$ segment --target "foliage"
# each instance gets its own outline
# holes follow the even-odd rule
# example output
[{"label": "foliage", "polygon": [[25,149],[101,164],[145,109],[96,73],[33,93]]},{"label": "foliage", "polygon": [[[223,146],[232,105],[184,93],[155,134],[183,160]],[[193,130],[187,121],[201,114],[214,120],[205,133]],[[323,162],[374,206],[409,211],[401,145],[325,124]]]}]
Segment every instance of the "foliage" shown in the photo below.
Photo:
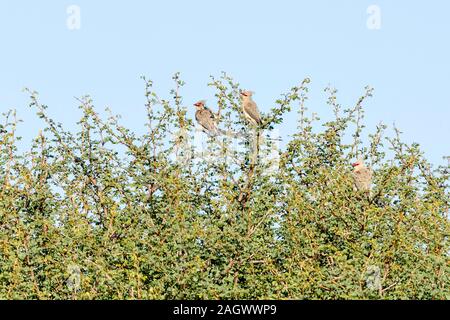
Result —
[{"label": "foliage", "polygon": [[[95,110],[90,96],[79,98],[82,113],[78,132],[69,132],[49,117],[46,106],[40,103],[37,93],[29,90],[30,104],[45,125],[28,152],[18,152],[17,120],[13,111],[4,114],[0,139],[0,299],[369,299],[449,299],[449,167],[432,168],[416,144],[403,143],[398,129],[392,137],[384,137],[386,126],[381,123],[367,139],[362,138],[365,100],[373,94],[369,86],[354,107],[344,109],[337,101],[337,90],[325,89],[334,119],[321,125],[317,114],[310,115],[306,107],[309,78],[280,97],[264,117],[264,139],[259,139],[240,112],[239,84],[224,73],[218,78],[212,77],[209,86],[215,89],[221,129],[231,134],[213,138],[200,133],[207,140],[202,155],[192,145],[194,127],[180,93],[184,84],[177,73],[174,77],[175,87],[166,101],[153,91],[153,82],[144,78],[147,116],[147,133],[141,136],[119,124],[119,117],[112,115],[104,120]],[[353,190],[350,163],[361,154],[374,170],[373,189],[369,198]],[[267,137],[295,109],[299,114],[298,130],[283,149],[269,155],[275,142]]]}]

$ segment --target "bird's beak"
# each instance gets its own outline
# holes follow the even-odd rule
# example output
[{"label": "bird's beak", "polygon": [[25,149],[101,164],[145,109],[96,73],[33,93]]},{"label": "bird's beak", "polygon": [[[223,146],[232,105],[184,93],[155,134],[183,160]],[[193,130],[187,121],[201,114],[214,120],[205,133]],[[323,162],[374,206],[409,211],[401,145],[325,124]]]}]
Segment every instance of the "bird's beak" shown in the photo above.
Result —
[{"label": "bird's beak", "polygon": [[353,163],[352,166],[355,167],[359,165],[359,163]]},{"label": "bird's beak", "polygon": [[195,103],[194,106],[198,107],[199,105],[200,107],[200,103]]},{"label": "bird's beak", "polygon": [[247,96],[247,94],[243,93],[242,91],[241,94],[243,96]]}]

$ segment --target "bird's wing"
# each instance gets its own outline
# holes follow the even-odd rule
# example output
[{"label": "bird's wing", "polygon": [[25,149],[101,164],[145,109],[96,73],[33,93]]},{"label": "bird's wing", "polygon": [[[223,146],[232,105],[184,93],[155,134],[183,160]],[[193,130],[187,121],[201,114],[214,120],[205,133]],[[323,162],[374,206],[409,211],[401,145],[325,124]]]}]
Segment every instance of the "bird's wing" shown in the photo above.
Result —
[{"label": "bird's wing", "polygon": [[362,168],[362,169],[353,173],[353,177],[356,187],[360,190],[366,190],[370,189],[372,181],[372,172],[370,169],[366,168]]},{"label": "bird's wing", "polygon": [[195,113],[195,117],[196,121],[200,124],[201,120],[201,116],[200,115],[202,110],[197,110]]},{"label": "bird's wing", "polygon": [[243,109],[246,114],[256,122],[256,123],[261,124],[261,117],[259,111],[255,102],[251,101],[248,102],[247,102],[243,105]]},{"label": "bird's wing", "polygon": [[214,117],[212,113],[209,109],[205,109],[201,110],[196,111],[196,119],[199,124],[205,129],[209,131],[215,131],[216,129],[216,125],[214,121]]},{"label": "bird's wing", "polygon": [[205,111],[207,111],[210,115],[211,119],[215,120],[216,118],[216,114],[210,110],[211,109],[205,107]]},{"label": "bird's wing", "polygon": [[353,172],[352,176],[353,178],[354,184],[357,190],[362,190],[363,188],[363,186],[361,174],[359,171],[355,171],[357,172]]},{"label": "bird's wing", "polygon": [[361,178],[365,181],[371,181],[372,177],[372,171],[368,168],[362,168],[360,171]]}]

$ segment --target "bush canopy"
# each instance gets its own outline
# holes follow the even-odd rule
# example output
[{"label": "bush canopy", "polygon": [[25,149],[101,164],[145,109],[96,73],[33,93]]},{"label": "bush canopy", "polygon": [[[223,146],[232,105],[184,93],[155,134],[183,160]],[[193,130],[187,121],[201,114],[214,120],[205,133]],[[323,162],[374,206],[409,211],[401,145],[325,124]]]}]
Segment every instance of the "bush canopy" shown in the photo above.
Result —
[{"label": "bush canopy", "polygon": [[[449,166],[432,167],[417,144],[403,143],[399,129],[388,135],[382,122],[366,136],[364,125],[364,104],[373,94],[368,86],[354,106],[345,109],[337,101],[337,91],[331,87],[324,90],[333,119],[324,123],[307,108],[309,79],[305,79],[274,102],[272,109],[261,108],[263,124],[257,128],[250,126],[241,112],[240,85],[225,73],[211,79],[209,85],[215,92],[215,101],[208,106],[216,113],[221,134],[211,137],[196,129],[195,121],[186,114],[194,101],[185,104],[181,95],[184,84],[177,72],[174,76],[174,88],[165,100],[154,91],[152,82],[144,77],[147,117],[145,134],[140,134],[120,124],[118,115],[100,116],[88,95],[77,99],[82,112],[78,131],[72,133],[49,117],[46,106],[40,102],[37,93],[27,89],[32,107],[45,126],[26,152],[18,152],[18,122],[14,111],[4,112],[0,129],[0,299],[449,299]],[[351,164],[360,156],[374,172],[371,193],[355,191]],[[298,113],[298,128],[281,150],[275,133],[283,124],[283,117]]]}]

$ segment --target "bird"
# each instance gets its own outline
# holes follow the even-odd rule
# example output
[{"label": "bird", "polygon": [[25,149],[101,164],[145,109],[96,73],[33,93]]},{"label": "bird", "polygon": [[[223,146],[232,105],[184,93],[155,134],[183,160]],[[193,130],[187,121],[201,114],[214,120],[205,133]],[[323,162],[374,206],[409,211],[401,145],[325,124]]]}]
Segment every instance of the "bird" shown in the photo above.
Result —
[{"label": "bird", "polygon": [[363,192],[369,195],[370,193],[372,181],[372,170],[366,167],[362,158],[358,158],[356,162],[352,164],[353,168],[353,172],[354,190]]},{"label": "bird", "polygon": [[205,100],[200,100],[193,105],[196,107],[195,119],[202,128],[202,130],[206,133],[211,136],[214,136],[218,134],[218,130],[216,122],[216,117],[212,111],[208,108],[207,108],[205,104]]},{"label": "bird", "polygon": [[253,100],[252,98],[253,92],[251,91],[243,91],[239,94],[241,94],[242,100],[242,110],[246,118],[252,125],[256,126],[260,126],[262,123],[261,117],[258,108],[256,104]]}]

